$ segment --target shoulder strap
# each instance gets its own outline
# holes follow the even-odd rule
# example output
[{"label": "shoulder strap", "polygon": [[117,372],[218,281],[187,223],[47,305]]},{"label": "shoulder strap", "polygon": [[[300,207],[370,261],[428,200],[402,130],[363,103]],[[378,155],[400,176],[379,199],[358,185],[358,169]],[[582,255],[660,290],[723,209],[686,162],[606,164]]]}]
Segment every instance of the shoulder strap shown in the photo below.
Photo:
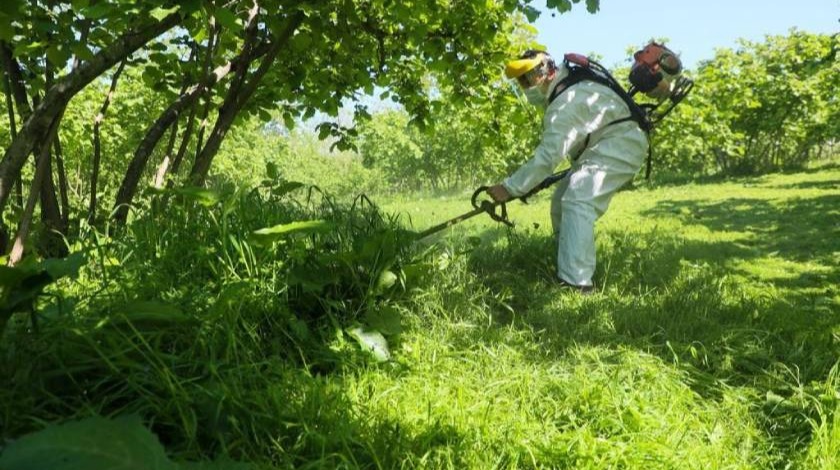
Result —
[{"label": "shoulder strap", "polygon": [[564,58],[564,65],[568,71],[568,75],[557,83],[549,96],[548,103],[552,103],[555,99],[572,86],[584,80],[589,80],[606,86],[616,93],[629,108],[631,115],[626,119],[622,119],[612,122],[606,125],[616,124],[632,118],[644,132],[650,133],[652,125],[647,112],[640,107],[607,70],[595,62],[577,54],[567,54]]},{"label": "shoulder strap", "polygon": [[[636,103],[631,96],[603,66],[579,54],[565,54],[564,59],[564,65],[568,71],[568,75],[556,84],[549,97],[548,103],[551,104],[559,95],[572,86],[584,80],[590,80],[608,87],[618,95],[625,103],[630,111],[630,116],[615,120],[605,125],[608,126],[632,120],[649,136],[654,124],[648,112]],[[646,173],[645,178],[649,179],[652,161],[652,145],[649,144],[646,162]],[[588,134],[585,143],[575,160],[583,153],[588,145],[589,137]]]},{"label": "shoulder strap", "polygon": [[566,65],[568,71],[568,75],[557,83],[549,96],[548,103],[552,103],[555,99],[567,89],[580,82],[586,80],[593,80],[593,74],[589,69],[577,66],[570,67]]}]

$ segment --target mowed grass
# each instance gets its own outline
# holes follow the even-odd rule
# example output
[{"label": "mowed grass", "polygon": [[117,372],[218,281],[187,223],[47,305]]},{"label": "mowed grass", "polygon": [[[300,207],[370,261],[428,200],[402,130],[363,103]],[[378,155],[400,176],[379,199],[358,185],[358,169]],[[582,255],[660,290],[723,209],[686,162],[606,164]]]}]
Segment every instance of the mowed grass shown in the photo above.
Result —
[{"label": "mowed grass", "polygon": [[[526,206],[514,202],[508,209],[518,228],[511,232],[485,217],[459,225],[432,241],[450,248],[441,255],[448,273],[445,282],[418,299],[410,313],[416,322],[396,349],[398,367],[377,369],[347,376],[353,401],[364,415],[383,419],[413,438],[408,466],[463,468],[551,467],[568,468],[840,468],[840,374],[840,169],[829,167],[808,172],[668,187],[640,188],[619,193],[597,227],[599,293],[584,299],[553,284],[555,248],[550,232],[547,195]],[[470,209],[467,194],[462,197],[415,199],[395,203],[387,208],[410,217],[413,228],[420,230]]]}]

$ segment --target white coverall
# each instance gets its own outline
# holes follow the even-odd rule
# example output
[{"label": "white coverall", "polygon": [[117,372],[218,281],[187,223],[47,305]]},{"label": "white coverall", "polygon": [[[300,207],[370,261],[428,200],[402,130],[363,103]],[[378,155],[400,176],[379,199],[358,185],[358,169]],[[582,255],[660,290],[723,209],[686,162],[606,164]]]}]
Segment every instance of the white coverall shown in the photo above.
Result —
[{"label": "white coverall", "polygon": [[[579,286],[591,286],[596,264],[594,225],[597,218],[604,214],[614,193],[633,178],[642,165],[648,150],[648,138],[633,119],[610,125],[613,121],[630,117],[629,107],[618,95],[606,86],[590,80],[583,80],[563,91],[546,109],[543,122],[543,135],[533,157],[501,183],[513,197],[523,195],[553,173],[564,157],[569,158],[572,168],[568,175],[559,182],[551,203],[552,226],[558,241],[557,264],[559,278],[567,283]],[[568,70],[561,65],[548,89],[550,94],[558,82],[567,76]],[[584,150],[587,134],[589,139]]]}]

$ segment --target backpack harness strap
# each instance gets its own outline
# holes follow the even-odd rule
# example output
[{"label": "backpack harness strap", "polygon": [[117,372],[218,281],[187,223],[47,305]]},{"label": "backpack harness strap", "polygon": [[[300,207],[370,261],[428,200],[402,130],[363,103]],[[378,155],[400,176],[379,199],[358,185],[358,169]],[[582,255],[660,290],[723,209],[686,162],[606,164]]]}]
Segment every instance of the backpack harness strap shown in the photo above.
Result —
[{"label": "backpack harness strap", "polygon": [[[633,121],[649,136],[653,125],[648,112],[638,105],[609,72],[599,64],[582,55],[574,54],[566,54],[564,58],[564,65],[568,71],[568,75],[557,83],[549,96],[548,103],[550,104],[565,91],[579,82],[587,80],[601,84],[609,88],[618,95],[627,106],[631,115],[605,124],[602,128],[628,121]],[[584,144],[580,151],[571,161],[576,161],[587,148],[591,134],[587,134]],[[652,156],[652,148],[649,144],[648,151],[646,177],[649,178]]]}]

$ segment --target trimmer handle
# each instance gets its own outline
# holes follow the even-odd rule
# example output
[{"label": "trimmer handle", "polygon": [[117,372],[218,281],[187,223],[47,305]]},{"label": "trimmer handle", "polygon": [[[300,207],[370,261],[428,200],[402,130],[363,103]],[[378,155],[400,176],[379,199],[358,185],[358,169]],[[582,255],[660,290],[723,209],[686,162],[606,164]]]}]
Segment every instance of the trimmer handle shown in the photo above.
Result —
[{"label": "trimmer handle", "polygon": [[[471,202],[474,209],[485,211],[492,219],[496,221],[512,227],[514,224],[509,220],[506,208],[506,204],[486,199],[479,200],[479,197],[489,189],[489,186],[481,186],[475,190],[471,198]],[[500,212],[496,212],[496,207],[500,207]]]}]

